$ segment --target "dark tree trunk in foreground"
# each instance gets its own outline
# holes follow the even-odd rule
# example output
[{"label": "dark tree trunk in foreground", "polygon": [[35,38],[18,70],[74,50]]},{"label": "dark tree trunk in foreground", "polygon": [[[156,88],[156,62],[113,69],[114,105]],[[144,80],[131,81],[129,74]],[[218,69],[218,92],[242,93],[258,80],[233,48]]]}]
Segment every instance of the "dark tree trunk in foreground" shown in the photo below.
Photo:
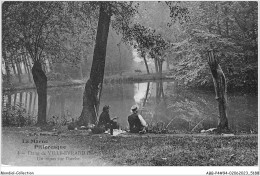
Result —
[{"label": "dark tree trunk in foreground", "polygon": [[46,117],[47,99],[47,78],[45,74],[42,69],[41,63],[39,61],[35,61],[33,66],[32,69],[32,73],[34,82],[36,86],[38,97],[38,113],[37,126],[42,126],[46,124],[47,124]]},{"label": "dark tree trunk in foreground", "polygon": [[226,108],[227,102],[227,88],[225,76],[219,64],[217,59],[214,57],[214,53],[212,49],[211,51],[208,52],[208,64],[209,64],[213,79],[215,89],[216,97],[217,102],[218,100],[219,112],[219,121],[217,129],[219,132],[223,131],[227,131],[229,130],[228,123]]},{"label": "dark tree trunk in foreground", "polygon": [[83,108],[81,114],[79,118],[78,125],[82,125],[87,126],[89,123],[92,124],[96,123],[98,113],[100,96],[101,92],[104,74],[105,62],[107,42],[108,35],[109,31],[110,19],[111,18],[110,14],[108,14],[109,9],[107,9],[109,4],[105,2],[101,2],[100,9],[98,27],[96,37],[96,44],[94,50],[93,60],[91,70],[90,77],[85,86],[85,89],[83,97]]}]

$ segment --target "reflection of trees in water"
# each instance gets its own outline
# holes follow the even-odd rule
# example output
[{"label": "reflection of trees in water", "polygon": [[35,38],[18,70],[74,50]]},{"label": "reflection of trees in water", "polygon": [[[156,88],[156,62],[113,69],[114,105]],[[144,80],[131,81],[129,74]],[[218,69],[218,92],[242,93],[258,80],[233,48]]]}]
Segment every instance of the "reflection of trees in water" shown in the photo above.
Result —
[{"label": "reflection of trees in water", "polygon": [[6,104],[8,105],[6,105],[8,109],[11,109],[11,94],[8,94],[7,99],[7,103]]},{"label": "reflection of trees in water", "polygon": [[168,120],[169,118],[167,111],[168,111],[167,108],[166,98],[164,93],[163,86],[164,86],[162,80],[161,81],[156,83],[156,98],[155,102],[156,102],[155,106],[155,110],[154,119],[156,122],[160,121],[164,121],[164,122]]},{"label": "reflection of trees in water", "polygon": [[33,93],[31,92],[29,92],[29,104],[28,102],[29,107],[28,110],[30,114],[31,112],[31,111],[33,104],[32,106],[32,102],[33,98],[32,100],[33,96]]},{"label": "reflection of trees in water", "polygon": [[[50,96],[49,104],[50,104],[48,111],[48,118],[49,120],[52,116],[65,117],[69,120],[72,118],[78,118],[80,114],[82,107],[82,100],[83,88],[77,88],[75,89],[71,88],[62,90],[58,89],[56,90],[48,91],[48,95]],[[129,114],[129,110],[131,106],[134,102],[133,99],[134,93],[133,84],[115,84],[113,85],[105,84],[103,88],[101,99],[101,103],[99,112],[101,112],[104,105],[111,105],[111,113],[110,111],[111,116],[119,116],[119,121],[122,121],[122,124],[126,124],[127,115]]]},{"label": "reflection of trees in water", "polygon": [[[197,126],[199,128],[203,128],[209,124],[205,122],[211,121],[212,126],[216,125],[215,124],[215,120],[214,113],[212,110],[214,106],[207,98],[209,97],[203,97],[204,95],[198,96],[200,95],[184,91],[176,91],[168,85],[173,85],[172,83],[168,83],[160,81],[161,82],[155,82],[155,95],[150,97],[143,102],[147,102],[142,113],[144,117],[149,123],[154,124],[161,121],[165,123],[165,126],[171,122],[168,128],[173,129],[185,130],[190,131],[194,127],[200,122],[202,123]],[[201,122],[202,119],[208,119],[204,122]]]},{"label": "reflection of trees in water", "polygon": [[[210,97],[206,94],[201,94],[194,92],[183,90],[179,91],[176,91],[168,97],[168,106],[167,108],[171,111],[172,117],[173,118],[175,118],[172,123],[172,127],[176,128],[180,127],[184,128],[189,131],[194,130],[198,130],[206,128],[206,129],[217,126],[215,118],[216,119],[217,119],[216,115],[217,113],[215,109],[216,105],[213,103],[214,99],[214,98],[210,93]],[[196,129],[193,128],[196,127]]]},{"label": "reflection of trees in water", "polygon": [[[173,91],[169,90],[168,89],[170,96],[167,96],[167,100],[168,108],[171,112],[173,118],[177,118],[173,120],[171,125],[175,128],[179,126],[186,126],[190,125],[189,130],[191,130],[195,127],[194,131],[198,131],[202,129],[207,129],[212,128],[217,126],[218,122],[218,108],[214,98],[214,93],[202,91],[181,90],[177,90]],[[240,96],[237,95],[233,96],[229,96],[228,107],[228,118],[230,122],[230,128],[234,131],[245,131],[249,132],[251,131],[255,131],[257,127],[257,110],[257,101],[248,103],[254,107],[250,109],[245,107],[245,104],[247,104],[247,100],[251,100],[250,96]],[[182,125],[177,125],[181,122]]]},{"label": "reflection of trees in water", "polygon": [[154,93],[152,87],[150,87],[150,83],[147,84],[147,87],[145,99],[143,101],[143,107],[142,114],[144,118],[149,124],[153,125],[157,123],[158,122],[162,121],[164,122],[168,120],[169,118],[168,112],[166,107],[167,107],[165,94],[164,91],[164,85],[162,81],[158,81],[160,82],[153,82],[153,87],[155,84],[155,94],[152,93]]},{"label": "reflection of trees in water", "polygon": [[12,105],[13,110],[15,110],[16,104],[16,102],[17,94],[14,94],[14,100],[13,107]]},{"label": "reflection of trees in water", "polygon": [[231,129],[238,131],[253,132],[251,131],[257,132],[258,130],[258,107],[257,98],[253,96],[235,95],[230,95],[228,98],[228,116]]},{"label": "reflection of trees in water", "polygon": [[23,92],[18,93],[20,94],[19,99],[20,103],[19,101],[19,106],[22,107],[22,102],[23,96]]},{"label": "reflection of trees in water", "polygon": [[147,87],[144,100],[143,102],[143,106],[144,108],[147,101],[148,96],[150,88],[150,82],[148,82],[147,85]]},{"label": "reflection of trees in water", "polygon": [[104,85],[104,88],[102,93],[100,110],[99,111],[101,112],[104,105],[109,105],[110,107],[110,115],[111,117],[118,116],[118,122],[120,126],[124,128],[128,125],[127,118],[129,114],[130,116],[130,110],[131,106],[135,103],[134,98],[134,86],[133,82],[128,84],[108,84]]},{"label": "reflection of trees in water", "polygon": [[58,122],[63,120],[65,119],[69,121],[71,121],[72,118],[76,119],[80,114],[80,110],[82,109],[82,102],[83,88],[81,87],[73,88],[69,88],[69,87],[65,89],[55,89],[48,91],[48,95],[50,96],[48,104],[49,103],[50,105],[48,111],[48,118],[46,119],[50,120],[54,116],[58,117]]},{"label": "reflection of trees in water", "polygon": [[[214,93],[210,92],[201,91],[179,90],[175,88],[173,83],[161,82],[150,82],[152,83],[147,83],[143,98],[139,105],[143,107],[141,111],[142,115],[148,123],[163,121],[166,125],[172,120],[169,126],[169,129],[177,129],[190,131],[197,125],[195,130],[206,129],[216,127],[218,118],[217,117],[217,104],[214,98]],[[257,98],[253,96],[235,95],[228,95],[228,117],[231,129],[238,131],[245,131],[249,132],[251,130],[257,131],[258,118],[257,109]],[[82,107],[82,103],[83,87],[65,87],[67,88],[48,89],[48,100],[47,119],[49,120],[53,115],[60,116],[65,116],[69,119],[79,117]],[[112,117],[115,116],[119,116],[119,122],[123,127],[127,126],[127,117],[130,113],[130,108],[135,102],[134,98],[135,92],[135,88],[133,83],[129,84],[105,84],[103,89],[100,110],[101,113],[103,105],[110,105],[111,109],[110,113]],[[37,114],[37,103],[38,99],[36,91],[32,90],[28,91],[4,94],[3,95],[2,106],[12,108],[15,102],[18,106],[26,108],[27,113],[30,113],[34,118]]]}]

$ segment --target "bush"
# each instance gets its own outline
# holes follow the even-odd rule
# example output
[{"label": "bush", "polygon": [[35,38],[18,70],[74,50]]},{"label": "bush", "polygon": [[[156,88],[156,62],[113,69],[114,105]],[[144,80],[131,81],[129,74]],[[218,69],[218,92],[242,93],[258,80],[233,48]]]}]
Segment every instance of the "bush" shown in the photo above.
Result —
[{"label": "bush", "polygon": [[12,82],[11,84],[12,76],[11,74],[9,79],[11,81],[8,83],[7,79],[8,81],[7,75],[3,74],[2,75],[2,86],[5,87],[13,87],[13,86]]},{"label": "bush", "polygon": [[5,104],[2,110],[2,126],[5,127],[17,127],[30,126],[35,124],[36,123],[35,118],[31,116],[27,113],[26,112],[25,108],[22,107],[18,104],[14,105],[16,106],[11,106],[7,107]]}]

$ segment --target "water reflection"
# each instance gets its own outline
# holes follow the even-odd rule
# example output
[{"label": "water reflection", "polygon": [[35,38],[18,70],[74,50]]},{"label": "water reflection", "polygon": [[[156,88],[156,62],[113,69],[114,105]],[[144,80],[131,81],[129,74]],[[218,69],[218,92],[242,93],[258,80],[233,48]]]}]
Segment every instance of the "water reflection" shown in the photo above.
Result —
[{"label": "water reflection", "polygon": [[134,99],[136,103],[140,103],[143,98],[144,100],[147,90],[147,84],[149,83],[138,83],[134,84],[135,93],[134,95]]},{"label": "water reflection", "polygon": [[[130,113],[130,107],[134,104],[138,104],[140,108],[140,112],[148,123],[154,123],[161,122],[168,126],[168,129],[186,131],[198,131],[202,129],[207,129],[212,127],[216,127],[218,114],[217,103],[212,92],[180,90],[175,86],[174,82],[165,82],[160,81],[156,82],[135,83],[119,84],[106,84],[103,89],[100,108],[101,110],[104,105],[110,105],[111,109],[110,113],[112,117],[116,116],[120,117],[118,121],[123,128],[128,127],[127,117]],[[47,119],[50,120],[54,116],[58,117],[60,121],[64,119],[70,120],[79,117],[82,107],[82,98],[84,87],[80,86],[81,87],[70,87],[55,89],[48,89],[47,104]],[[257,115],[257,97],[248,95],[228,95],[228,117],[231,129],[239,132],[243,131],[248,132],[257,131],[257,126],[258,122]],[[4,94],[2,98],[3,106],[15,108],[19,105],[25,108],[27,112],[31,116],[36,118],[38,107],[37,108],[38,98],[35,90]]]}]

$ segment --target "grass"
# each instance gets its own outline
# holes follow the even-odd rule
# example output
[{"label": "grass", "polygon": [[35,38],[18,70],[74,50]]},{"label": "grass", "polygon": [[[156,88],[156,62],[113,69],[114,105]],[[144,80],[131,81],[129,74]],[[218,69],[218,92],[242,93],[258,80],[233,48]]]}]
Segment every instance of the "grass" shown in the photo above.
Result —
[{"label": "grass", "polygon": [[258,148],[257,135],[243,135],[227,136],[203,134],[142,134],[144,135],[125,133],[115,137],[108,134],[91,134],[86,131],[64,131],[57,136],[34,136],[28,135],[28,132],[37,132],[37,130],[24,127],[25,128],[3,128],[2,135],[2,149],[5,153],[2,157],[2,161],[6,163],[17,162],[13,165],[38,165],[33,156],[25,158],[13,159],[11,158],[17,158],[17,152],[14,150],[28,150],[28,146],[21,145],[21,139],[31,139],[48,140],[48,145],[66,145],[68,149],[74,151],[83,150],[87,150],[88,156],[82,156],[79,161],[69,162],[44,162],[39,165],[82,165],[80,166],[91,165],[134,166],[253,166],[257,165],[258,159]]},{"label": "grass", "polygon": [[[108,135],[90,136],[86,139],[84,141],[82,145],[90,147],[90,154],[101,156],[105,160],[107,160],[117,165],[156,166],[252,166],[257,165],[258,160],[257,141],[257,136],[240,136],[228,137],[209,135],[210,136],[187,135],[157,135],[147,134],[145,135],[122,136],[112,137]],[[79,137],[74,139],[77,141],[82,139],[81,138]]]}]

